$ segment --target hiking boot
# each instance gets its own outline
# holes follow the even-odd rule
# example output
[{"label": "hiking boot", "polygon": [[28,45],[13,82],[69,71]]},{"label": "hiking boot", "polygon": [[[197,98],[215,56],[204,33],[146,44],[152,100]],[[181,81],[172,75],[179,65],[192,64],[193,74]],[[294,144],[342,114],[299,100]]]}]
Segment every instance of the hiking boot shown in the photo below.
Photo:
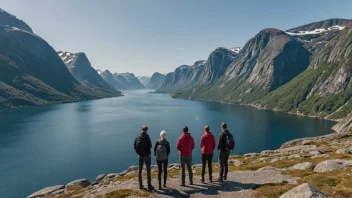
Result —
[{"label": "hiking boot", "polygon": [[201,183],[204,184],[205,183],[203,178],[202,180],[201,178]]},{"label": "hiking boot", "polygon": [[186,186],[185,183],[181,183],[183,184],[180,184],[180,186]]},{"label": "hiking boot", "polygon": [[139,189],[144,189],[144,186],[143,185],[139,185]]},{"label": "hiking boot", "polygon": [[193,185],[193,181],[190,181],[190,185]]},{"label": "hiking boot", "polygon": [[162,186],[160,184],[159,186],[159,190],[162,190]]},{"label": "hiking boot", "polygon": [[227,179],[227,177],[224,177],[223,180],[226,181]]},{"label": "hiking boot", "polygon": [[209,183],[213,183],[213,180],[211,179],[210,178]]},{"label": "hiking boot", "polygon": [[148,189],[148,191],[152,191],[156,189],[152,186],[149,186]]},{"label": "hiking boot", "polygon": [[223,182],[225,181],[221,178],[218,178],[217,181],[219,182]]},{"label": "hiking boot", "polygon": [[166,184],[164,183],[163,187],[166,188]]}]

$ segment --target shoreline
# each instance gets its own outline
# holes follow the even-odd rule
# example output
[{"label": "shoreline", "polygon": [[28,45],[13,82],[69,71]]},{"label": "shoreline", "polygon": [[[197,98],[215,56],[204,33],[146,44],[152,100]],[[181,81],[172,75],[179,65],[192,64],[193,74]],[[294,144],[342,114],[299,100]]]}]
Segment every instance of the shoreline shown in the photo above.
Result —
[{"label": "shoreline", "polygon": [[330,128],[330,129],[334,131],[334,133],[344,133],[342,132],[337,131],[333,128],[337,125],[342,121],[345,119],[332,119],[324,117],[315,116],[311,115],[307,115],[289,112],[282,111],[277,109],[270,109],[258,106],[259,105],[251,104],[247,104],[231,103],[227,103],[219,101],[208,100],[204,99],[195,99],[191,98],[175,97],[173,96],[169,93],[164,93],[170,95],[172,98],[177,99],[189,100],[198,101],[212,102],[217,103],[229,105],[234,105],[243,106],[252,107],[258,110],[260,110],[276,112],[284,113],[292,115],[306,117],[318,119],[322,120],[326,120],[331,121],[336,123]]}]

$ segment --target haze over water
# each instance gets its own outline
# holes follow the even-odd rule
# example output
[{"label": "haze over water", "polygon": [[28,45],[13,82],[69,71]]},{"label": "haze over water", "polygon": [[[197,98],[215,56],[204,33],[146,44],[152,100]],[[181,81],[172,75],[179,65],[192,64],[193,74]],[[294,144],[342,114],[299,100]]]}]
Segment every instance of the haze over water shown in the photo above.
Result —
[{"label": "haze over water", "polygon": [[298,116],[277,112],[259,110],[252,107],[222,104],[209,102],[174,99],[165,94],[149,94],[147,90],[126,92],[124,97],[113,98],[75,103],[26,108],[0,110],[0,197],[5,198],[25,197],[34,192],[50,185],[64,184],[79,178],[87,178],[93,182],[96,176],[102,173],[108,173],[121,172],[130,166],[137,164],[137,157],[133,149],[134,138],[140,133],[142,125],[149,125],[149,134],[153,143],[158,139],[161,130],[167,130],[167,138],[171,145],[170,163],[178,162],[178,155],[175,145],[183,126],[187,125],[196,142],[196,147],[193,153],[193,163],[200,163],[200,152],[199,141],[202,134],[204,125],[209,125],[211,130],[216,136],[220,131],[220,125],[223,121],[228,123],[230,132],[235,136],[236,144],[234,154],[242,154],[270,149],[277,149],[285,142],[296,138],[322,135],[333,132],[330,128],[335,124],[330,121]]}]

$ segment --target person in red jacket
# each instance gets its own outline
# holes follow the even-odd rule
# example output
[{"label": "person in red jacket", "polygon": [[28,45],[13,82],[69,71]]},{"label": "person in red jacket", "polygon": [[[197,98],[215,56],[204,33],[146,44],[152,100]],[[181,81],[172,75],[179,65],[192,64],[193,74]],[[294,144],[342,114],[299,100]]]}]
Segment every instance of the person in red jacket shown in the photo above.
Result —
[{"label": "person in red jacket", "polygon": [[185,167],[187,164],[187,167],[189,174],[190,185],[193,185],[193,181],[192,164],[192,152],[195,146],[194,144],[194,140],[190,133],[188,132],[188,128],[186,125],[183,129],[183,133],[182,134],[179,138],[176,146],[179,151],[181,168],[181,186],[185,186]]},{"label": "person in red jacket", "polygon": [[208,164],[208,168],[209,178],[210,182],[212,182],[212,166],[213,152],[216,146],[215,139],[214,135],[210,132],[210,128],[209,126],[205,126],[204,129],[204,133],[202,137],[201,138],[200,145],[202,149],[202,167],[201,178],[202,176],[201,182],[204,183],[204,178],[206,166],[206,162]]}]

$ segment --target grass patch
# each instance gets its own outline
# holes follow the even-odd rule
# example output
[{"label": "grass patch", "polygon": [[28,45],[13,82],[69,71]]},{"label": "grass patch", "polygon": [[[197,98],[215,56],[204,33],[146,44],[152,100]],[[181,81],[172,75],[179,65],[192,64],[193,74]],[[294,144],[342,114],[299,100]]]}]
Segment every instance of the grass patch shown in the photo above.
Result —
[{"label": "grass patch", "polygon": [[121,189],[113,191],[112,191],[104,195],[98,195],[93,198],[123,198],[128,197],[133,195],[139,197],[147,197],[151,194],[149,192],[137,190],[125,189]]},{"label": "grass patch", "polygon": [[295,187],[297,186],[295,185],[294,185],[286,183],[268,183],[270,184],[265,184],[255,187],[254,197],[259,198],[277,198],[286,192],[290,190]]},{"label": "grass patch", "polygon": [[299,184],[305,183],[309,183],[314,186],[318,188],[323,192],[331,196],[336,197],[341,197],[352,198],[352,168],[348,168],[346,169],[341,169],[329,172],[323,173],[315,173],[311,175],[309,175],[298,180]]}]

